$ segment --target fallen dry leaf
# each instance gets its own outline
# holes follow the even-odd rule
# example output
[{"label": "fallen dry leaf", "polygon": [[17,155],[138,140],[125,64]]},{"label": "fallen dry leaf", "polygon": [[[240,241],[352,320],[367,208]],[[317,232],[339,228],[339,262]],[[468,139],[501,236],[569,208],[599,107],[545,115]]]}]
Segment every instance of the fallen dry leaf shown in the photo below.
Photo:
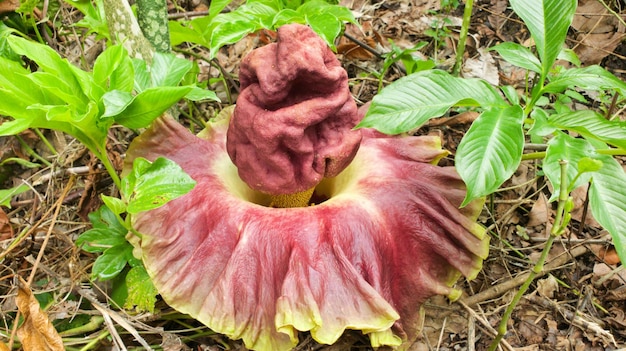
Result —
[{"label": "fallen dry leaf", "polygon": [[24,323],[17,329],[17,334],[21,342],[24,351],[64,351],[63,341],[48,318],[48,316],[42,311],[38,302],[32,293],[26,281],[19,277],[18,286],[18,293],[16,299],[16,303],[20,311],[24,317]]},{"label": "fallen dry leaf", "polygon": [[10,351],[10,350],[6,344],[4,342],[0,341],[0,351]]},{"label": "fallen dry leaf", "polygon": [[0,208],[0,240],[4,240],[13,238],[14,233],[8,217],[2,208]]}]

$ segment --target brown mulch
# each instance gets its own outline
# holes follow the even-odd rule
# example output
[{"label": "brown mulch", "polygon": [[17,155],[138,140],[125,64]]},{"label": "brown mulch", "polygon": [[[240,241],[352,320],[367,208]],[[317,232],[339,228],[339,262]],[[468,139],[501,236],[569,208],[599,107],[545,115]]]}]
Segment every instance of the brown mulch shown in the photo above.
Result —
[{"label": "brown mulch", "polygon": [[[118,309],[109,304],[110,284],[90,281],[90,270],[96,256],[79,250],[74,244],[76,237],[90,227],[86,215],[100,206],[100,194],[116,196],[110,180],[94,158],[72,138],[56,132],[42,131],[60,155],[52,155],[35,132],[21,133],[20,138],[0,137],[0,161],[13,157],[38,163],[28,149],[51,162],[52,166],[26,167],[13,161],[0,166],[0,190],[26,183],[32,190],[13,199],[10,208],[0,206],[0,341],[7,343],[13,332],[13,319],[16,311],[17,277],[34,277],[32,288],[50,319],[59,324],[95,325],[78,335],[64,335],[66,348],[79,350],[91,341],[91,350],[114,350],[111,336],[117,336],[129,350],[143,349],[141,340],[159,350],[245,350],[239,341],[229,341],[159,302],[159,314],[135,313]],[[587,194],[584,188],[572,193],[577,207],[567,234],[555,243],[544,271],[532,285],[512,316],[502,350],[614,350],[626,348],[626,273],[615,256],[611,238],[586,211]],[[459,281],[465,295],[454,304],[436,296],[427,303],[422,336],[410,350],[485,350],[491,341],[505,308],[540,254],[553,220],[554,203],[546,201],[550,193],[535,161],[525,161],[501,190],[488,199],[480,220],[491,234],[491,252],[479,277],[472,282]],[[428,43],[416,55],[426,58],[437,58],[438,67],[449,70],[454,62],[463,7],[443,12],[439,0],[384,1],[342,0],[342,4],[354,10],[362,27],[348,26],[347,33],[380,54],[390,50],[389,38],[401,48],[410,48],[420,41]],[[503,0],[476,0],[465,58],[463,76],[484,78],[495,84],[523,87],[526,72],[503,61],[487,48],[505,40],[529,44],[529,33]],[[579,55],[584,65],[599,64],[623,78],[626,73],[625,10],[623,1],[581,0],[566,44]],[[82,38],[71,25],[81,18],[77,11],[63,2],[49,21],[43,23],[49,30],[48,40],[60,53],[78,64],[82,58],[94,58],[103,46],[91,37]],[[380,72],[383,63],[380,58],[344,37],[340,39],[338,55],[350,76],[353,95],[360,104],[370,101],[377,91],[378,80],[372,72]],[[468,113],[432,121],[419,132],[442,135],[445,147],[453,152],[475,116]],[[252,35],[237,44],[222,49],[216,60],[226,74],[236,78],[240,58],[265,40],[261,35]],[[303,332],[298,350],[368,350],[368,340],[358,333],[348,332],[337,344],[330,346],[319,345]],[[113,129],[110,135],[110,156],[120,167],[126,147],[134,135],[120,129]],[[218,104],[200,103],[193,112],[196,120],[207,120],[222,108]],[[179,2],[171,8],[171,13],[205,10],[207,3],[191,0]],[[199,62],[202,76],[207,79],[219,76],[219,70],[205,62]],[[226,88],[236,97],[236,86],[215,84],[212,88],[227,102]],[[384,75],[385,84],[403,76],[402,69],[394,66]],[[442,23],[450,23],[439,29],[444,34],[437,43],[425,32]],[[200,54],[207,54],[200,48],[192,48]],[[453,156],[443,161],[453,163]]]}]

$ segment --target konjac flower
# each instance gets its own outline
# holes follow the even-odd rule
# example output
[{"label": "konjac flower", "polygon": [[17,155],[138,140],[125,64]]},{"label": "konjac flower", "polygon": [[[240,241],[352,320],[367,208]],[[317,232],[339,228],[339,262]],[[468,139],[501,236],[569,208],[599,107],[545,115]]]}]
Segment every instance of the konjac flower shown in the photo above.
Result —
[{"label": "konjac flower", "polygon": [[298,331],[307,331],[320,343],[333,344],[346,329],[359,330],[368,335],[373,347],[387,345],[405,349],[417,336],[421,322],[420,305],[429,297],[440,293],[455,298],[461,293],[452,287],[461,274],[472,279],[479,271],[489,248],[483,228],[474,221],[481,207],[477,202],[459,210],[466,190],[453,168],[436,166],[437,161],[446,154],[435,137],[387,136],[368,129],[352,131],[361,116],[347,97],[347,78],[326,46],[304,25],[290,25],[279,28],[277,43],[258,49],[242,62],[242,93],[234,112],[227,108],[197,136],[170,118],[162,118],[131,144],[126,163],[140,156],[152,160],[162,155],[178,163],[198,184],[191,192],[161,207],[135,216],[133,225],[142,235],[140,246],[145,267],[165,302],[232,339],[242,339],[248,349],[268,351],[289,350],[298,344]]}]

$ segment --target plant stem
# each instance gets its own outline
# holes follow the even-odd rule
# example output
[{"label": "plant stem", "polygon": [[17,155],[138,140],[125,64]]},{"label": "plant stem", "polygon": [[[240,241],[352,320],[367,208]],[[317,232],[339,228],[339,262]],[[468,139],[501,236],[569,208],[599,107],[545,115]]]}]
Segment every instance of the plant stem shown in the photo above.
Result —
[{"label": "plant stem", "polygon": [[545,158],[546,154],[546,151],[542,151],[538,152],[534,152],[525,154],[522,155],[521,160],[526,160],[541,159]]},{"label": "plant stem", "polygon": [[119,177],[115,168],[108,157],[108,156],[105,149],[104,153],[99,150],[92,150],[92,151],[95,155],[102,163],[105,168],[111,177],[114,183],[118,189],[121,189],[121,182],[120,177]]},{"label": "plant stem", "polygon": [[473,7],[473,0],[466,0],[464,11],[463,20],[461,30],[459,36],[459,40],[456,57],[455,65],[454,65],[452,73],[454,76],[458,76],[461,69],[466,43],[472,13]]},{"label": "plant stem", "polygon": [[38,160],[47,166],[50,167],[52,166],[52,163],[36,153],[19,135],[15,135],[15,136],[22,147],[26,150],[27,154],[31,155],[34,158]]},{"label": "plant stem", "polygon": [[547,258],[554,240],[559,236],[564,233],[567,223],[565,212],[565,206],[568,200],[569,194],[567,190],[567,161],[559,160],[561,182],[560,186],[557,210],[554,224],[538,261],[530,272],[528,277],[513,298],[503,315],[500,323],[498,327],[498,333],[489,347],[487,351],[495,351],[501,341],[504,337],[507,331],[507,325],[515,308],[534,280],[536,276],[542,273]]}]

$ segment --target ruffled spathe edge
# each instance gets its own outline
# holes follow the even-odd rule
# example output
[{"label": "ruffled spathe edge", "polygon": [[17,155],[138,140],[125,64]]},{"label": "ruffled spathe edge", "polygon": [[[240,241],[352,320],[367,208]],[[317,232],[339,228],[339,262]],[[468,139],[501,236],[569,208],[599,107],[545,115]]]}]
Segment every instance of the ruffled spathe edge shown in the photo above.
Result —
[{"label": "ruffled spathe edge", "polygon": [[317,192],[331,198],[320,204],[305,208],[276,209],[260,206],[264,198],[236,177],[236,171],[225,151],[225,119],[212,123],[199,139],[172,119],[162,119],[132,143],[127,164],[137,157],[155,158],[162,155],[175,161],[199,183],[192,192],[160,208],[135,217],[134,227],[145,236],[141,243],[146,267],[161,295],[171,306],[194,317],[215,331],[234,339],[242,339],[248,349],[288,351],[297,344],[297,331],[309,331],[317,342],[333,344],[347,328],[360,330],[369,335],[373,346],[408,346],[417,335],[421,321],[420,304],[435,293],[458,297],[458,291],[451,288],[460,275],[475,277],[488,253],[488,241],[481,226],[474,222],[481,208],[475,204],[458,210],[465,193],[462,182],[452,169],[430,165],[444,155],[435,137],[388,137],[372,131],[364,131],[364,140],[353,162],[338,176],[319,185]]}]

